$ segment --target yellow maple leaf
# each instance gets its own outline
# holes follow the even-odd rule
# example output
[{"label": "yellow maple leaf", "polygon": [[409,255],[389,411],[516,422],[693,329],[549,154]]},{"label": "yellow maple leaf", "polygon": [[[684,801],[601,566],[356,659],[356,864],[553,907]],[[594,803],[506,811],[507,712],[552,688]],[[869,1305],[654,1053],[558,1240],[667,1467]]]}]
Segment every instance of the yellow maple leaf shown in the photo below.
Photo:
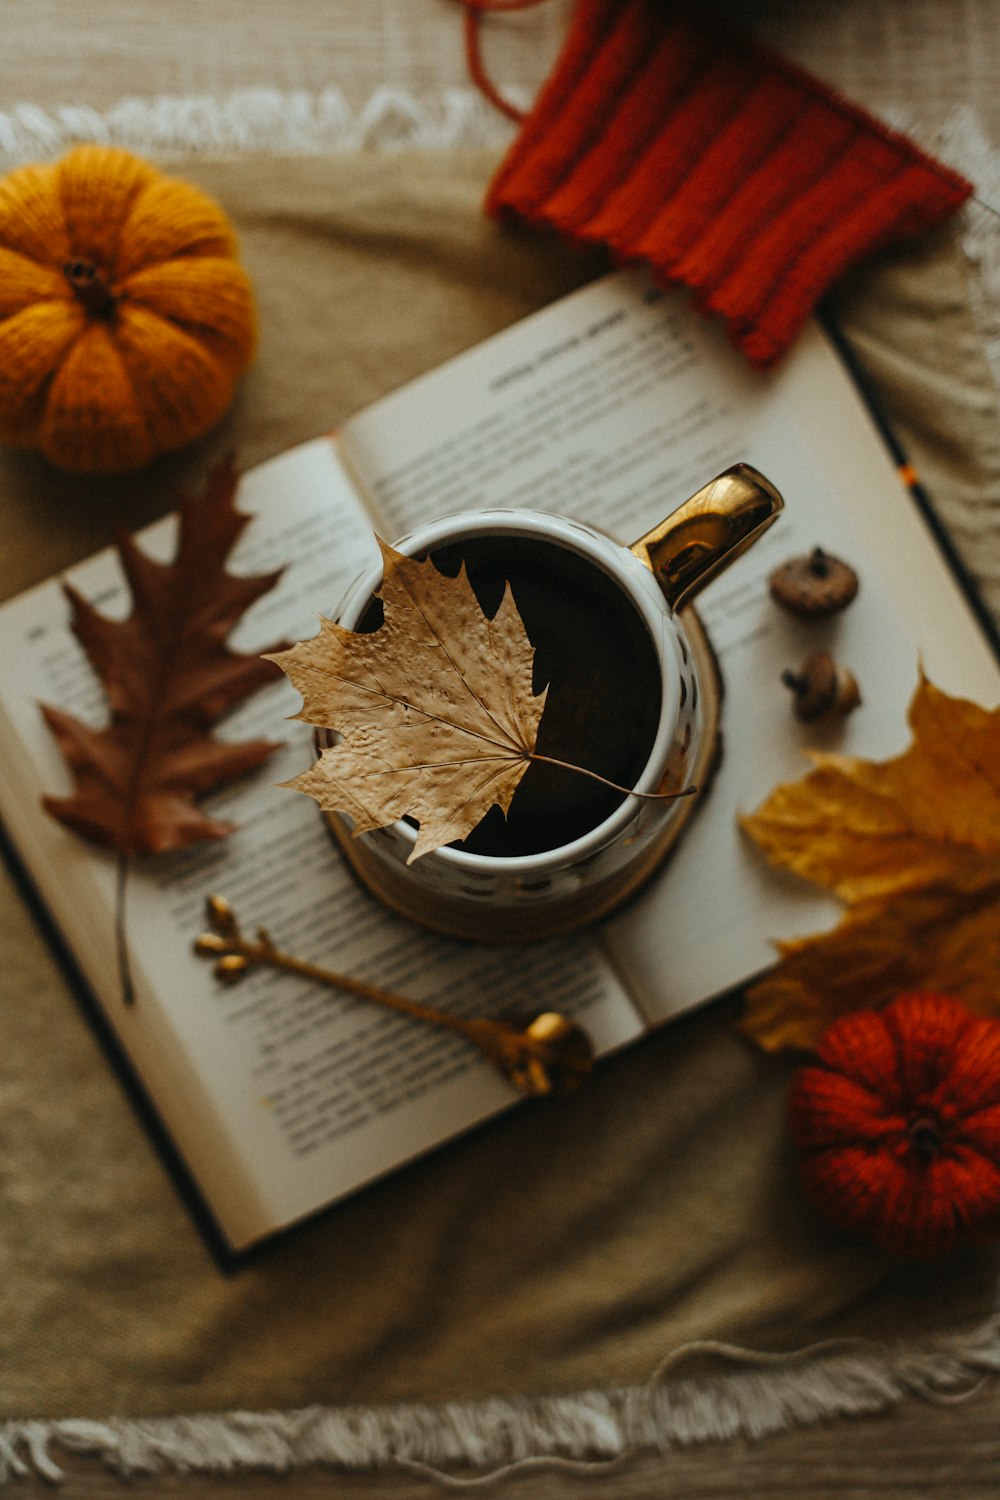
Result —
[{"label": "yellow maple leaf", "polygon": [[338,732],[342,742],[324,750],[317,764],[286,784],[313,797],[323,809],[349,814],[356,835],[409,816],[419,821],[419,834],[409,861],[468,834],[495,803],[505,811],[532,757],[546,694],[532,691],[533,651],[508,585],[495,616],[485,616],[463,569],[454,579],[441,574],[430,559],[415,562],[379,540],[384,570],[380,593],[385,620],[376,632],[358,634],[324,618],[318,635],[273,657],[304,698],[297,719]]},{"label": "yellow maple leaf", "polygon": [[911,989],[941,990],[956,995],[981,1014],[1000,1014],[1000,712],[946,695],[922,677],[909,708],[912,744],[900,755],[883,763],[820,753],[812,757],[815,769],[798,782],[781,785],[741,825],[772,862],[833,890],[849,907],[839,925],[828,934],[779,944],[779,964],[747,992],[746,1031],[764,1047],[812,1046],[833,1018],[850,1010],[884,1005],[897,993]]}]

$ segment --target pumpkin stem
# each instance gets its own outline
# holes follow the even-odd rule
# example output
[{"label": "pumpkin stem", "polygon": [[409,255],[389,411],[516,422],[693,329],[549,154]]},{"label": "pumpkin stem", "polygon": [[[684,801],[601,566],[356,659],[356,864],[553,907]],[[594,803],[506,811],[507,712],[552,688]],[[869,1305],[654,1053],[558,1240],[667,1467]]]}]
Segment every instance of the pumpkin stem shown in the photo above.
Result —
[{"label": "pumpkin stem", "polygon": [[928,1161],[937,1155],[944,1143],[943,1132],[938,1122],[928,1117],[919,1117],[909,1125],[907,1133],[912,1146],[918,1155]]},{"label": "pumpkin stem", "polygon": [[112,312],[117,300],[101,270],[91,262],[83,260],[74,260],[66,263],[63,269],[66,280],[88,314],[96,318],[108,318]]}]

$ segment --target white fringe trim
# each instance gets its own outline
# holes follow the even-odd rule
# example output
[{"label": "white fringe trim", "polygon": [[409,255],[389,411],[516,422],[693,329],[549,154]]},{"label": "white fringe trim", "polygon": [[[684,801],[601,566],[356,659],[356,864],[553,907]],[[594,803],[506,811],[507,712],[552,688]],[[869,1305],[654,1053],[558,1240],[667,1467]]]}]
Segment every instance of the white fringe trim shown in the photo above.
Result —
[{"label": "white fringe trim", "polygon": [[[460,1487],[482,1483],[522,1468],[606,1465],[637,1454],[745,1437],[754,1441],[788,1427],[883,1411],[912,1396],[939,1402],[964,1399],[1000,1371],[1000,1317],[963,1336],[945,1337],[928,1346],[884,1347],[864,1340],[834,1340],[788,1354],[763,1354],[707,1340],[687,1344],[668,1357],[645,1385],[543,1398],[494,1399],[463,1403],[332,1408],[316,1406],[293,1411],[208,1413],[145,1419],[23,1421],[0,1423],[0,1482],[34,1475],[55,1483],[64,1477],[57,1453],[92,1455],[125,1478],[161,1472],[224,1474],[250,1470],[283,1473],[318,1465],[350,1470],[402,1467],[433,1471],[444,1483]],[[454,1472],[455,1468],[474,1471],[470,1478]]]},{"label": "white fringe trim", "polygon": [[[337,86],[315,92],[257,88],[240,88],[219,99],[210,96],[126,98],[102,113],[87,106],[62,105],[50,111],[26,102],[0,113],[0,162],[6,170],[29,161],[54,158],[77,142],[94,142],[118,145],[150,157],[212,153],[323,154],[340,151],[426,149],[506,144],[516,129],[474,87],[452,87],[432,96],[419,96],[402,88],[378,87],[362,107],[354,109]],[[527,104],[528,98],[511,89],[514,103]]]}]

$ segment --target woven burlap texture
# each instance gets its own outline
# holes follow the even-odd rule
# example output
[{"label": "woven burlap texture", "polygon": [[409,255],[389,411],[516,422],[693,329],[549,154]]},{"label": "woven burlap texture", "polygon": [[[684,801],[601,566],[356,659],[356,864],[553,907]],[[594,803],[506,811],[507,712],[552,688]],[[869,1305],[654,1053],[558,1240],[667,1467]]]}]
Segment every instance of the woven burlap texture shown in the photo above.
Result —
[{"label": "woven burlap texture", "polygon": [[[732,1003],[708,1007],[602,1066],[584,1090],[570,1100],[526,1106],[396,1175],[274,1244],[232,1275],[219,1271],[10,875],[4,874],[0,908],[4,949],[0,1161],[5,1223],[0,1249],[0,1416],[96,1416],[560,1391],[641,1381],[685,1339],[717,1337],[781,1349],[840,1333],[919,1337],[972,1324],[994,1306],[994,1257],[984,1250],[901,1272],[878,1253],[827,1232],[799,1198],[782,1115],[790,1062],[761,1055],[734,1032]],[[232,214],[261,305],[261,353],[223,429],[195,449],[129,481],[77,482],[10,452],[0,459],[4,595],[17,591],[166,509],[177,484],[195,484],[210,459],[234,444],[243,468],[335,425],[371,400],[590,277],[598,264],[522,236],[507,236],[483,218],[479,204],[495,158],[476,156],[207,161],[183,167]],[[848,319],[974,566],[993,570],[968,517],[996,516],[995,451],[987,451],[992,394],[966,315],[961,267],[945,237],[869,270],[851,289]]]}]

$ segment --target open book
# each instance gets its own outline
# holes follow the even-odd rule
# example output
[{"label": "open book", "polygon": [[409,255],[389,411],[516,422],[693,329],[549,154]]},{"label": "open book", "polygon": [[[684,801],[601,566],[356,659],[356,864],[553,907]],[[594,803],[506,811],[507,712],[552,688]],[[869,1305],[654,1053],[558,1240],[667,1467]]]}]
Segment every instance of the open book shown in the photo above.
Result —
[{"label": "open book", "polygon": [[[239,825],[229,840],[134,866],[127,923],[138,1002],[121,1004],[113,935],[115,860],[83,843],[40,810],[41,795],[69,791],[67,772],[37,708],[39,698],[99,721],[103,695],[69,630],[60,583],[53,578],[0,609],[0,810],[14,845],[230,1247],[245,1248],[513,1103],[514,1091],[462,1040],[288,975],[259,970],[225,990],[192,950],[208,893],[226,895],[247,930],[263,922],[285,951],[470,1016],[522,1010],[525,993],[584,1022],[600,1052],[621,1047],[687,1008],[756,974],[773,962],[772,939],[815,931],[836,919],[834,902],[771,872],[742,839],[735,820],[780,781],[803,773],[810,744],[881,758],[903,748],[919,659],[940,688],[992,705],[1000,694],[998,660],[833,349],[813,327],[777,374],[755,373],[679,300],[629,271],[596,282],[369,407],[333,437],[310,442],[251,471],[241,481],[240,506],[254,515],[232,565],[253,573],[287,563],[282,583],[243,620],[232,644],[253,651],[280,636],[304,638],[377,557],[372,528],[391,539],[435,516],[480,506],[526,506],[581,517],[630,542],[732,461],[753,463],[784,492],[786,511],[769,533],[698,598],[725,679],[722,768],[671,862],[633,904],[596,930],[519,948],[484,948],[433,936],[384,911],[347,873],[312,800],[276,786],[312,761],[310,728],[283,720],[299,706],[287,682],[265,690],[229,718],[225,735],[285,737],[285,749],[259,773],[210,800],[210,811]],[[765,578],[781,559],[818,544],[853,562],[862,578],[858,600],[831,624],[804,626],[769,600]],[[860,679],[864,705],[834,730],[799,725],[778,675],[818,645],[829,643]],[[128,606],[115,555],[108,551],[70,571],[75,586],[108,613]],[[168,558],[175,529],[170,518],[147,530],[142,545]]]}]

